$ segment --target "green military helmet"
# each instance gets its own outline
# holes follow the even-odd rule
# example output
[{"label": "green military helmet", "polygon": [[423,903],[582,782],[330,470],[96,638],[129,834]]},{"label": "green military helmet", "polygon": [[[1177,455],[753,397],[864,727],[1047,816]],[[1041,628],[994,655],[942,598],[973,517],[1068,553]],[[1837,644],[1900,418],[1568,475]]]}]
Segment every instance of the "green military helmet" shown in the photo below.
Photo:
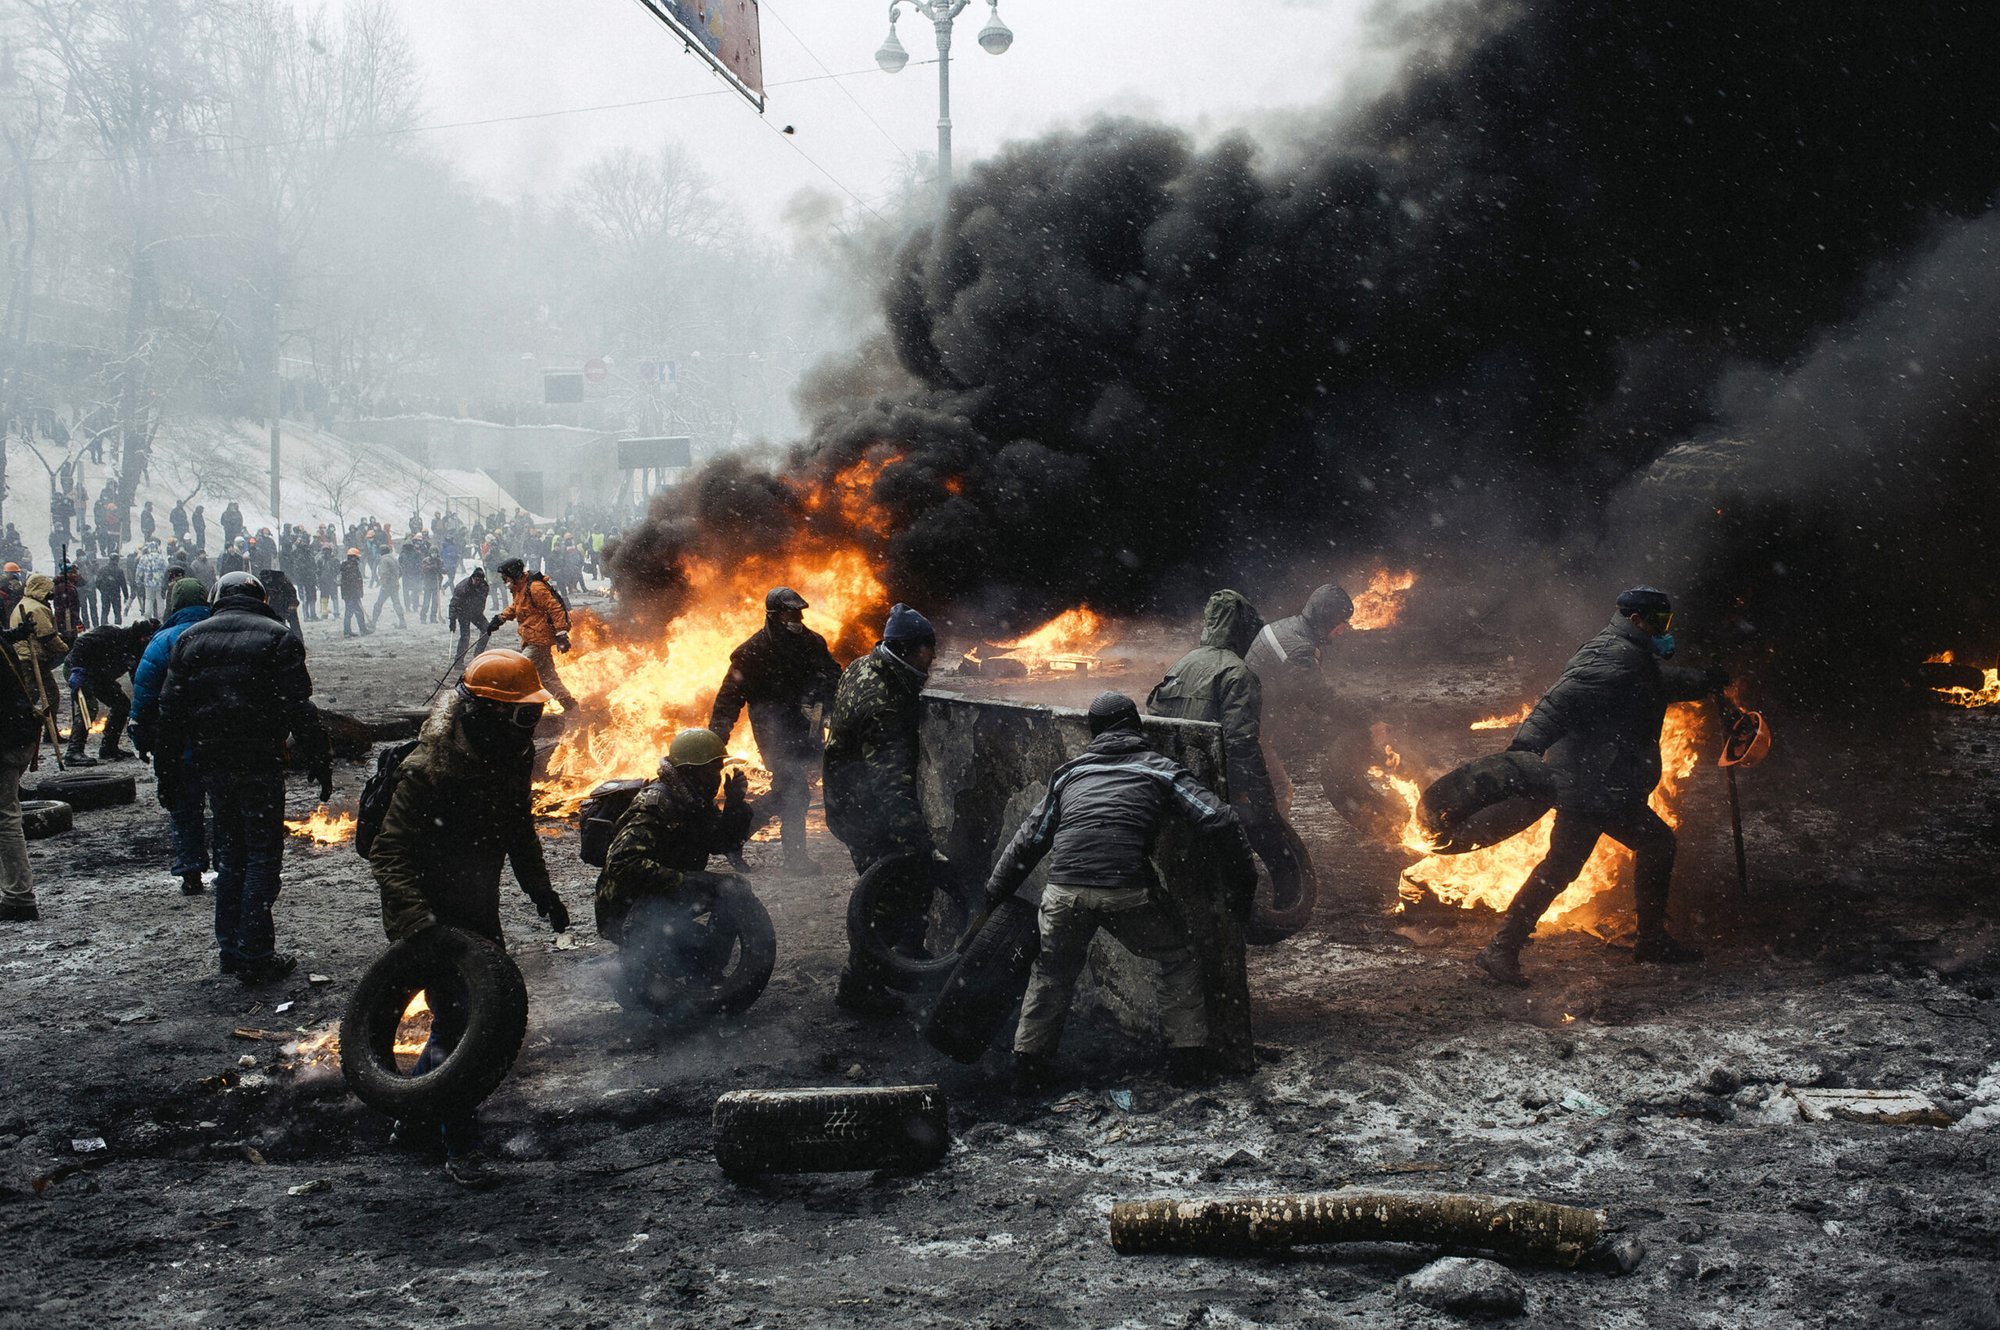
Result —
[{"label": "green military helmet", "polygon": [[723,760],[727,755],[726,742],[713,731],[703,728],[688,728],[678,732],[671,743],[667,758],[674,766],[685,767],[700,766]]}]

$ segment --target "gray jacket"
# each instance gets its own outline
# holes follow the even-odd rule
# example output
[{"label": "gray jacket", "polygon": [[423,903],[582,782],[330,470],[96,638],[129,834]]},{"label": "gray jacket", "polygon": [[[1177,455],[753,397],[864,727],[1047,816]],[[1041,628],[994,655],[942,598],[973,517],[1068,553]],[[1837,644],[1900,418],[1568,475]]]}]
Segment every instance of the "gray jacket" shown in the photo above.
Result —
[{"label": "gray jacket", "polygon": [[1013,894],[1045,855],[1050,856],[1049,881],[1069,886],[1108,888],[1151,887],[1156,883],[1149,860],[1155,840],[1166,816],[1178,816],[1202,831],[1231,837],[1251,874],[1249,851],[1233,811],[1176,762],[1149,749],[1143,736],[1129,730],[1113,730],[1093,740],[1083,755],[1058,768],[1042,801],[1020,826],[992,869],[986,888],[989,901]]}]

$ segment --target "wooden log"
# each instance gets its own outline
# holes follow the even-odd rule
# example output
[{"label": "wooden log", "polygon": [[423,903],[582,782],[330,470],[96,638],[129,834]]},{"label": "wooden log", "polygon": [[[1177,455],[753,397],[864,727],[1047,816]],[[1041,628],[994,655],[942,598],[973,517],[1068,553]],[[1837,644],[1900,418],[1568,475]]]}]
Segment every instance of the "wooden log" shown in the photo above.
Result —
[{"label": "wooden log", "polygon": [[1522,1262],[1573,1268],[1600,1251],[1608,1236],[1608,1218],[1603,1211],[1519,1198],[1472,1194],[1346,1189],[1329,1193],[1253,1197],[1125,1202],[1113,1206],[1110,1222],[1112,1246],[1120,1253],[1244,1254],[1305,1245],[1351,1242],[1412,1242],[1488,1252]]}]

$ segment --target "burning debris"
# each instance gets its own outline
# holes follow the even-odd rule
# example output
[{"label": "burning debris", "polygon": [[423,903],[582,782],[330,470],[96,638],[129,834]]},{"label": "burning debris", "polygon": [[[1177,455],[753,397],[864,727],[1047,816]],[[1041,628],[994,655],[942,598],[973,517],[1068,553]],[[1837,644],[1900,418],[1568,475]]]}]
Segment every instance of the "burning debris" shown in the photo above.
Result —
[{"label": "burning debris", "polygon": [[1932,683],[1932,692],[1940,700],[1952,706],[1973,709],[2000,705],[2000,668],[1960,665],[1950,650],[1930,656],[1924,663],[1928,666],[1957,667],[1950,673],[1964,678],[1964,682]]},{"label": "burning debris", "polygon": [[989,678],[1016,678],[1038,673],[1065,673],[1083,675],[1102,673],[1107,665],[1102,654],[1117,643],[1117,636],[1103,617],[1082,605],[1061,614],[1034,631],[1012,641],[1001,643],[981,642],[965,653],[959,672]]},{"label": "burning debris", "polygon": [[1394,626],[1401,616],[1405,597],[1416,584],[1416,574],[1408,570],[1398,573],[1383,569],[1374,571],[1365,587],[1353,597],[1354,607],[1348,626],[1356,632],[1376,631]]},{"label": "burning debris", "polygon": [[309,841],[319,847],[339,846],[351,843],[357,833],[358,819],[356,813],[334,810],[322,803],[303,819],[285,819],[284,826],[289,834]]}]

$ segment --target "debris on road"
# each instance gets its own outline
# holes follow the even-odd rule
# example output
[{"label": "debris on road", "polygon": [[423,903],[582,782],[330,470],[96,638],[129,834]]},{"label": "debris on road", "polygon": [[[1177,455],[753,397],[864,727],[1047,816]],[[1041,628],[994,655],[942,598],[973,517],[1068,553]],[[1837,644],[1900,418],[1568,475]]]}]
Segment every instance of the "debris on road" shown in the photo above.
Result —
[{"label": "debris on road", "polygon": [[717,1099],[713,1117],[714,1149],[723,1173],[736,1180],[757,1174],[892,1170],[909,1171],[936,1165],[949,1149],[946,1100],[937,1085],[735,1091]]},{"label": "debris on road", "polygon": [[295,1197],[314,1194],[331,1190],[331,1185],[329,1181],[323,1178],[317,1178],[287,1188],[287,1195]]},{"label": "debris on road", "polygon": [[1450,1257],[1439,1259],[1398,1281],[1396,1297],[1460,1316],[1515,1316],[1526,1310],[1526,1286],[1518,1275],[1496,1262],[1476,1258]]},{"label": "debris on road", "polygon": [[1519,1198],[1466,1194],[1348,1189],[1331,1193],[1191,1200],[1162,1199],[1114,1204],[1110,1219],[1111,1245],[1121,1253],[1229,1254],[1343,1242],[1414,1242],[1490,1252],[1515,1261],[1573,1267],[1602,1254],[1610,1229],[1604,1211]]},{"label": "debris on road", "polygon": [[1787,1091],[1798,1104],[1801,1117],[1807,1122],[1822,1123],[1842,1121],[1882,1125],[1917,1125],[1952,1126],[1954,1119],[1926,1096],[1915,1091],[1799,1088],[1791,1088]]}]

